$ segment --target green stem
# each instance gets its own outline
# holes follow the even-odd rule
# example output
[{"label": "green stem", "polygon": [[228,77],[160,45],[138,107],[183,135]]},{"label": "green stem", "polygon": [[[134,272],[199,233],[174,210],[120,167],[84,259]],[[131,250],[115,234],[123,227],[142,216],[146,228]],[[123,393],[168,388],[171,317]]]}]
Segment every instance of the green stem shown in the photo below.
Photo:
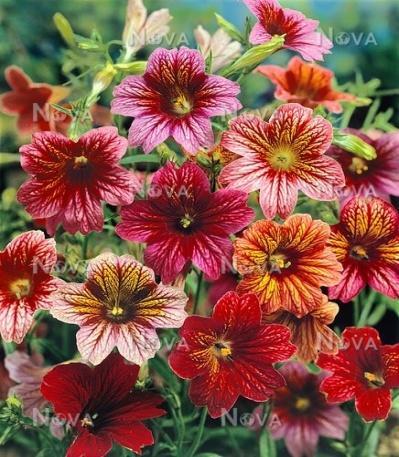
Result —
[{"label": "green stem", "polygon": [[399,95],[399,88],[395,88],[397,89],[392,89],[376,91],[374,95],[375,96],[386,96],[395,95]]},{"label": "green stem", "polygon": [[241,452],[239,445],[235,437],[230,428],[231,427],[225,427],[225,430],[228,437],[230,441],[230,443],[235,452],[235,454],[239,457],[242,455]]},{"label": "green stem", "polygon": [[360,295],[359,295],[354,299],[353,304],[353,317],[354,325],[357,326],[357,322],[359,321],[360,315],[360,304],[359,299],[360,301]]},{"label": "green stem", "polygon": [[353,106],[349,106],[347,110],[343,114],[340,126],[341,129],[346,128],[348,127],[352,116],[356,108]]},{"label": "green stem", "polygon": [[196,290],[195,299],[193,309],[193,314],[196,314],[198,308],[199,302],[200,297],[201,293],[203,278],[203,272],[200,272],[198,275],[197,289]]},{"label": "green stem", "polygon": [[363,306],[362,311],[358,320],[356,324],[357,327],[361,327],[367,324],[367,320],[369,316],[371,310],[374,303],[375,298],[377,294],[377,292],[373,290],[372,290],[369,295]]},{"label": "green stem", "polygon": [[373,421],[369,426],[363,438],[363,441],[359,451],[360,451],[360,455],[362,455],[362,451],[366,448],[367,444],[367,443],[374,428],[377,423],[377,421]]},{"label": "green stem", "polygon": [[200,446],[201,445],[202,437],[204,432],[204,428],[207,415],[207,409],[208,408],[204,407],[201,413],[199,426],[198,427],[198,432],[195,438],[193,443],[188,452],[187,457],[193,457]]}]

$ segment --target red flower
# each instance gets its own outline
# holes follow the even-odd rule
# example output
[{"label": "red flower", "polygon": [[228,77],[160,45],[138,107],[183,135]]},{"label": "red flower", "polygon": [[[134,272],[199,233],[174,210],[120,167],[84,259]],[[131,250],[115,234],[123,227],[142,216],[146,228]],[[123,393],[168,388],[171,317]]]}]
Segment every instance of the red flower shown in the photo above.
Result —
[{"label": "red flower", "polygon": [[60,134],[49,132],[35,133],[32,138],[32,143],[21,147],[21,164],[24,170],[31,175],[30,179],[22,185],[18,192],[18,199],[34,219],[46,218],[47,233],[54,234],[58,224],[62,224],[65,230],[71,233],[81,232],[86,234],[92,231],[101,231],[103,226],[103,212],[101,206],[101,200],[113,205],[127,204],[132,202],[135,189],[139,188],[138,181],[134,175],[120,166],[118,162],[126,152],[127,140],[119,136],[115,127],[104,127],[88,131],[75,142]]},{"label": "red flower", "polygon": [[351,327],[345,329],[342,336],[343,340],[343,347],[337,355],[320,354],[317,362],[318,366],[333,373],[323,381],[319,389],[327,395],[327,401],[331,403],[340,403],[355,399],[355,406],[357,411],[366,421],[383,420],[387,418],[391,408],[391,389],[399,387],[399,344],[393,345],[382,345],[377,331],[373,328],[359,328]]},{"label": "red flower", "polygon": [[33,83],[23,70],[16,66],[8,66],[5,71],[5,77],[12,90],[0,96],[0,110],[8,114],[14,115],[18,115],[17,127],[23,133],[35,131],[56,130],[65,131],[65,115],[52,109],[50,103],[58,103],[66,97],[69,93],[69,89],[61,86],[53,86],[43,83]]},{"label": "red flower", "polygon": [[0,252],[0,332],[3,339],[8,342],[13,341],[20,344],[32,325],[34,313],[39,309],[49,309],[52,304],[52,294],[56,291],[59,280],[49,274],[57,261],[57,255],[54,239],[45,239],[44,233],[40,231],[29,231],[18,236],[9,243],[4,250]]},{"label": "red flower", "polygon": [[278,99],[287,102],[299,103],[304,106],[312,108],[322,105],[328,110],[334,113],[342,113],[341,101],[354,100],[356,97],[350,94],[337,91],[332,88],[332,80],[334,76],[333,72],[316,64],[303,62],[299,57],[293,57],[289,63],[287,69],[273,65],[267,65],[258,67],[257,71],[271,80],[277,87],[274,95]]},{"label": "red flower", "polygon": [[199,51],[182,47],[170,50],[160,48],[156,49],[149,58],[146,73],[142,76],[128,76],[115,89],[111,109],[113,113],[135,117],[129,132],[129,144],[134,147],[140,145],[146,153],[151,151],[154,147],[165,141],[168,137],[172,137],[191,154],[195,154],[202,147],[212,147],[214,140],[210,118],[234,112],[241,108],[241,104],[236,97],[240,89],[240,85],[221,76],[206,74],[204,58]]},{"label": "red flower", "polygon": [[135,202],[121,209],[121,220],[116,229],[117,234],[123,239],[148,243],[145,254],[146,264],[162,277],[163,282],[170,283],[183,269],[190,260],[212,279],[216,279],[220,276],[223,266],[229,266],[232,252],[232,244],[228,235],[238,232],[248,224],[253,216],[253,211],[246,206],[247,195],[243,192],[235,190],[220,190],[211,194],[209,180],[200,167],[194,163],[186,162],[179,168],[170,162],[154,174],[148,200]]},{"label": "red flower", "polygon": [[342,278],[340,282],[329,289],[329,298],[338,299],[344,302],[348,302],[354,297],[368,284],[377,291],[392,298],[399,298],[399,214],[393,206],[379,198],[373,197],[362,198],[352,197],[342,209],[340,217],[340,223],[331,227],[331,236],[328,244],[338,260],[343,266]]},{"label": "red flower", "polygon": [[260,190],[260,205],[265,216],[271,219],[278,215],[285,219],[296,206],[298,189],[311,198],[323,201],[335,200],[340,189],[345,183],[344,174],[338,162],[324,154],[331,143],[333,133],[331,123],[320,116],[313,117],[313,111],[298,104],[290,103],[279,107],[267,122],[257,116],[241,116],[230,122],[229,130],[223,133],[221,144],[224,148],[241,156],[224,167],[220,176],[220,181],[227,186],[249,192]]},{"label": "red flower", "polygon": [[76,435],[74,440],[67,452],[66,457],[102,457],[111,452],[113,441],[139,454],[143,446],[154,444],[154,440],[151,431],[140,421],[165,415],[165,411],[157,407],[164,401],[162,397],[152,393],[133,391],[139,371],[139,366],[126,363],[122,357],[116,354],[111,354],[101,364],[94,368],[81,363],[71,363],[57,366],[44,376],[41,388],[43,396],[52,403],[57,416],[72,426]]},{"label": "red flower", "polygon": [[272,406],[271,419],[268,424],[271,434],[274,439],[284,438],[285,444],[292,457],[313,456],[315,454],[320,436],[343,440],[349,424],[349,417],[337,406],[329,405],[318,389],[325,374],[311,374],[304,365],[296,362],[288,362],[279,370],[285,379],[287,385],[276,390]]},{"label": "red flower", "polygon": [[367,160],[356,156],[336,146],[331,146],[327,153],[341,164],[346,178],[346,185],[342,190],[343,197],[346,198],[353,196],[377,196],[389,201],[389,195],[399,196],[399,133],[386,133],[374,139],[355,129],[346,129],[347,132],[357,136],[367,143],[371,145],[376,149],[377,157],[372,160]]},{"label": "red flower", "polygon": [[323,34],[315,31],[319,23],[318,21],[307,18],[299,11],[286,8],[282,8],[277,0],[244,0],[245,3],[258,20],[251,32],[249,39],[252,44],[262,44],[268,42],[275,35],[284,36],[284,47],[297,52],[306,60],[323,60],[323,55],[328,54],[333,46],[332,42]]},{"label": "red flower", "polygon": [[181,341],[176,345],[169,358],[169,363],[172,369],[179,377],[192,380],[189,391],[190,398],[195,405],[200,406],[207,405],[211,418],[217,418],[230,410],[240,395],[254,401],[261,402],[268,400],[273,394],[274,390],[284,385],[284,378],[273,368],[272,364],[289,358],[295,353],[295,346],[289,342],[290,332],[288,328],[282,325],[261,323],[261,310],[256,296],[252,294],[239,295],[234,292],[227,292],[215,306],[212,317],[189,316],[180,331]]}]

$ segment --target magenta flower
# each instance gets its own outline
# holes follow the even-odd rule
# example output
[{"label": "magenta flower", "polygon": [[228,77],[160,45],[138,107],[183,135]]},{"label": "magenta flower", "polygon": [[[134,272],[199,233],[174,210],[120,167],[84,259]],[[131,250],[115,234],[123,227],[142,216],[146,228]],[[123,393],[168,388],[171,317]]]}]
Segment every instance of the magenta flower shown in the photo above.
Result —
[{"label": "magenta flower", "polygon": [[121,220],[115,231],[121,238],[132,241],[147,243],[145,258],[146,262],[162,279],[166,283],[173,281],[191,261],[211,279],[217,279],[221,274],[223,267],[230,266],[232,254],[232,243],[228,236],[242,230],[253,218],[253,211],[246,205],[247,195],[239,190],[220,190],[211,194],[209,181],[204,171],[194,163],[186,162],[179,169],[173,163],[168,163],[154,175],[148,200],[135,202],[131,205],[123,207],[121,213]]},{"label": "magenta flower", "polygon": [[255,16],[257,17],[258,21],[252,30],[249,39],[252,44],[262,44],[268,42],[275,35],[284,35],[285,40],[284,47],[297,52],[301,55],[303,59],[310,61],[315,60],[323,60],[323,55],[328,54],[333,46],[332,42],[323,34],[315,31],[319,24],[319,21],[307,18],[299,11],[281,7],[277,0],[244,0],[244,2]]},{"label": "magenta flower", "polygon": [[134,174],[120,166],[118,162],[127,150],[127,140],[119,135],[116,127],[104,127],[91,130],[83,135],[76,142],[56,132],[35,133],[32,137],[32,143],[21,147],[21,164],[24,170],[31,175],[30,179],[21,186],[18,192],[18,199],[34,219],[46,219],[47,233],[54,234],[58,224],[62,224],[65,230],[71,233],[79,231],[84,234],[94,231],[101,231],[103,227],[103,213],[101,200],[114,206],[133,202],[134,193],[140,186]]},{"label": "magenta flower", "polygon": [[241,108],[241,104],[236,97],[240,89],[238,84],[219,76],[206,74],[204,59],[199,51],[184,48],[168,50],[161,48],[156,49],[149,58],[146,73],[142,76],[128,76],[114,90],[114,99],[111,105],[111,111],[116,114],[135,117],[129,132],[129,144],[133,147],[141,146],[146,154],[156,146],[171,137],[191,154],[195,154],[200,147],[212,147],[214,140],[210,118],[234,112]]}]

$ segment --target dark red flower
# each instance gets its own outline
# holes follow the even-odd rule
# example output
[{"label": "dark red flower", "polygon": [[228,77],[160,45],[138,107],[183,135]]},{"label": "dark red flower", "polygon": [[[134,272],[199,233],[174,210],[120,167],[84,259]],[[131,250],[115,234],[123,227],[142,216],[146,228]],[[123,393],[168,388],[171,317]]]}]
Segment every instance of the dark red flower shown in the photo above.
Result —
[{"label": "dark red flower", "polygon": [[267,401],[276,389],[284,385],[284,378],[273,368],[273,364],[290,358],[294,354],[296,347],[290,343],[290,330],[282,325],[261,323],[261,308],[255,295],[251,294],[238,295],[234,292],[228,292],[216,304],[211,317],[189,316],[180,331],[181,341],[176,345],[169,358],[169,363],[172,369],[179,377],[192,380],[190,385],[189,394],[191,401],[198,406],[207,406],[211,417],[216,418],[229,411],[240,396],[259,402]]},{"label": "dark red flower", "polygon": [[391,389],[399,387],[399,344],[393,345],[382,345],[377,330],[369,327],[363,328],[350,327],[345,329],[342,336],[343,348],[335,355],[321,353],[317,361],[317,365],[322,368],[331,372],[331,375],[324,379],[320,387],[321,391],[327,395],[327,401],[331,403],[340,403],[355,399],[355,406],[357,411],[366,421],[385,420],[388,416],[392,405],[391,394]]},{"label": "dark red flower", "polygon": [[44,377],[41,387],[41,392],[46,399],[52,403],[57,417],[69,423],[73,428],[76,435],[74,440],[67,452],[66,457],[102,457],[111,452],[113,441],[139,454],[143,446],[154,444],[154,440],[151,432],[141,421],[165,415],[165,411],[157,407],[164,401],[162,397],[153,393],[133,391],[139,371],[139,366],[126,363],[119,354],[111,354],[99,365],[93,368],[83,363],[71,363],[57,366]]},{"label": "dark red flower", "polygon": [[325,374],[311,374],[304,365],[297,362],[287,362],[279,371],[285,378],[286,386],[277,389],[273,400],[271,416],[268,425],[273,438],[277,439],[284,438],[287,449],[293,457],[314,457],[320,435],[321,436],[343,440],[350,420],[338,406],[329,405],[319,390],[319,386]]},{"label": "dark red flower", "polygon": [[33,83],[26,73],[20,68],[16,66],[8,66],[5,71],[5,77],[12,90],[1,95],[0,100],[0,110],[8,114],[14,115],[18,115],[17,127],[23,133],[35,131],[56,130],[65,131],[66,115],[53,109],[50,105],[52,103],[58,103],[69,95],[69,89],[62,86],[54,86],[44,83]]},{"label": "dark red flower", "polygon": [[212,279],[216,279],[220,276],[223,266],[230,266],[232,247],[229,235],[238,232],[248,224],[253,216],[253,211],[246,206],[247,194],[238,190],[222,190],[212,193],[208,179],[204,171],[196,164],[186,161],[180,168],[169,162],[154,175],[147,200],[137,201],[121,209],[121,221],[115,230],[122,239],[148,243],[145,254],[146,264],[162,277],[163,282],[168,283],[175,279],[190,260]]}]

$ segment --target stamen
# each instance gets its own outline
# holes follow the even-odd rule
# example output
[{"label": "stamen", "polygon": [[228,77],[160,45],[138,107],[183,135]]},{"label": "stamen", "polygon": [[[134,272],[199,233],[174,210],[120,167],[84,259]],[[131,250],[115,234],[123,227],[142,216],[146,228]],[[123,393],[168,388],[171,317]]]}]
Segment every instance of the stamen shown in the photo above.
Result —
[{"label": "stamen", "polygon": [[349,167],[350,171],[358,175],[360,175],[367,171],[368,171],[368,167],[367,162],[363,159],[359,157],[354,157],[353,156],[351,165]]},{"label": "stamen", "polygon": [[120,306],[116,305],[112,308],[111,313],[114,316],[121,316],[124,312],[123,308],[119,307]]},{"label": "stamen", "polygon": [[31,288],[31,284],[29,280],[24,278],[22,279],[18,279],[12,282],[11,283],[9,287],[10,291],[19,299],[29,295]]},{"label": "stamen", "polygon": [[82,156],[75,157],[74,162],[74,168],[81,168],[85,166],[88,162],[88,160],[86,157],[82,155]]},{"label": "stamen", "polygon": [[382,376],[371,372],[364,372],[364,377],[367,381],[370,387],[380,387],[384,385],[386,383],[385,382]]},{"label": "stamen", "polygon": [[308,410],[311,404],[310,400],[308,398],[304,397],[298,397],[295,401],[295,409],[302,412]]},{"label": "stamen", "polygon": [[350,255],[354,258],[358,260],[362,260],[365,259],[365,260],[369,259],[366,248],[360,245],[357,245],[353,246],[350,252]]},{"label": "stamen", "polygon": [[194,220],[190,215],[186,213],[180,220],[180,223],[182,227],[186,229],[190,227],[190,226],[194,221]]}]

